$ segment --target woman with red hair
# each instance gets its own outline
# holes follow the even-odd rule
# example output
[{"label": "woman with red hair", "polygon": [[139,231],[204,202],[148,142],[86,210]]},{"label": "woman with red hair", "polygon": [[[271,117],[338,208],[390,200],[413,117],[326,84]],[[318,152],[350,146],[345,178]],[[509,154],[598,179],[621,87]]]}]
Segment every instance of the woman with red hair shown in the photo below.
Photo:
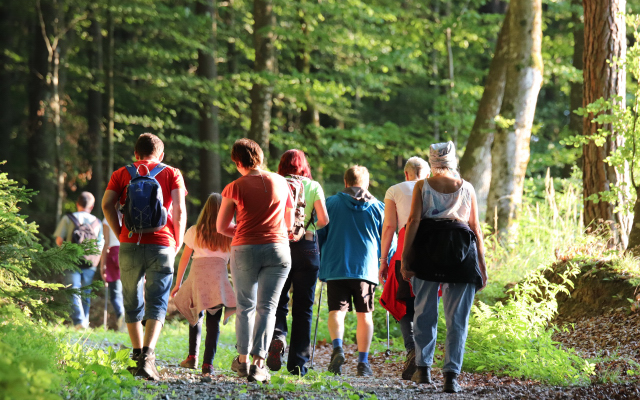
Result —
[{"label": "woman with red hair", "polygon": [[320,263],[319,252],[315,231],[325,226],[329,223],[323,190],[319,183],[312,180],[310,168],[304,153],[296,149],[286,151],[282,156],[278,168],[278,174],[287,177],[296,176],[301,178],[304,191],[305,206],[304,213],[304,225],[306,232],[300,240],[290,242],[292,264],[289,274],[281,293],[276,315],[276,322],[267,360],[267,366],[272,370],[276,371],[280,369],[283,362],[282,357],[286,346],[287,328],[286,318],[288,313],[289,291],[293,285],[292,320],[287,370],[292,374],[304,376],[307,372],[305,365],[309,360],[310,354],[310,340],[316,282],[318,276]]}]

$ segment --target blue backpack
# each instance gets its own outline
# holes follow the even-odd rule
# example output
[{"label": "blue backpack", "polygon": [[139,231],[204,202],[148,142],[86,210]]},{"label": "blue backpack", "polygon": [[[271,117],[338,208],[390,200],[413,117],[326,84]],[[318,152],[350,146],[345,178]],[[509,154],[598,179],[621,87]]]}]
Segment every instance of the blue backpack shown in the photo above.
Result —
[{"label": "blue backpack", "polygon": [[138,172],[139,168],[146,165],[142,164],[137,168],[132,164],[125,166],[132,178],[127,188],[126,200],[122,210],[124,223],[129,232],[129,238],[135,233],[146,233],[160,231],[167,223],[167,217],[168,213],[163,204],[163,195],[161,186],[155,178],[167,165],[160,163],[142,177]]}]

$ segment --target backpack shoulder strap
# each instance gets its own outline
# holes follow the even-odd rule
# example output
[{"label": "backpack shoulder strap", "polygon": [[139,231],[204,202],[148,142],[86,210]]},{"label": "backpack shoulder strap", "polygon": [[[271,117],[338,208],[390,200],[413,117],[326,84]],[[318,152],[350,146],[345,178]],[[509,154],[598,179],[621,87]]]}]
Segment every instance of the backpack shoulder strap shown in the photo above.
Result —
[{"label": "backpack shoulder strap", "polygon": [[156,176],[167,167],[167,165],[162,163],[158,163],[149,173],[147,176],[151,178],[155,178],[155,176]]},{"label": "backpack shoulder strap", "polygon": [[133,164],[128,164],[130,165],[126,165],[125,167],[129,173],[132,179],[138,176],[137,169]]},{"label": "backpack shoulder strap", "polygon": [[75,226],[77,228],[81,225],[77,218],[72,214],[74,213],[67,213],[66,215],[69,219]]}]

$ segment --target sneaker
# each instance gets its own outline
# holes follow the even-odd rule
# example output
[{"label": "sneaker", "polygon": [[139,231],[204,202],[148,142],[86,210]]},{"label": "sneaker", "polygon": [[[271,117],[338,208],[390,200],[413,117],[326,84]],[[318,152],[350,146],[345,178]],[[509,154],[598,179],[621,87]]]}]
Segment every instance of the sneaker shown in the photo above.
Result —
[{"label": "sneaker", "polygon": [[125,322],[125,318],[124,313],[117,318],[117,331],[120,332],[126,332],[128,331],[127,326]]},{"label": "sneaker", "polygon": [[373,372],[369,363],[362,362],[358,362],[357,368],[357,372],[356,376],[360,377],[367,376],[373,376]]},{"label": "sneaker", "polygon": [[328,366],[327,370],[332,373],[339,375],[341,375],[341,368],[345,361],[345,355],[342,347],[335,347],[331,356],[331,360]]},{"label": "sneaker", "polygon": [[429,367],[425,367],[417,366],[415,371],[411,378],[411,382],[412,381],[419,384],[430,384],[432,383],[431,376],[431,368]]},{"label": "sneaker", "polygon": [[415,360],[415,349],[412,349],[408,352],[407,357],[404,365],[404,369],[402,372],[402,379],[405,380],[411,380],[411,379],[417,368]]},{"label": "sneaker", "polygon": [[231,369],[238,374],[239,377],[247,377],[249,374],[250,367],[248,362],[242,363],[239,360],[239,356],[237,356],[233,359]]},{"label": "sneaker", "polygon": [[160,379],[155,363],[156,357],[154,350],[149,350],[149,351],[140,355],[138,363],[139,367],[135,375],[144,378],[144,379],[156,381]]},{"label": "sneaker", "polygon": [[261,368],[256,365],[251,365],[248,376],[248,382],[269,382],[270,378],[270,375],[266,367]]},{"label": "sneaker", "polygon": [[447,393],[457,393],[462,391],[462,387],[458,384],[458,374],[454,372],[444,372],[444,380],[443,391]]},{"label": "sneaker", "polygon": [[214,374],[215,371],[214,370],[213,366],[210,364],[203,363],[202,366],[202,374]]},{"label": "sneaker", "polygon": [[184,368],[195,369],[197,364],[197,356],[195,355],[188,355],[188,356],[185,360],[180,363],[180,366]]},{"label": "sneaker", "polygon": [[273,371],[278,371],[281,369],[283,361],[283,356],[285,351],[286,345],[284,341],[279,339],[275,339],[271,341],[268,353],[268,356],[266,360],[266,364],[269,369]]}]

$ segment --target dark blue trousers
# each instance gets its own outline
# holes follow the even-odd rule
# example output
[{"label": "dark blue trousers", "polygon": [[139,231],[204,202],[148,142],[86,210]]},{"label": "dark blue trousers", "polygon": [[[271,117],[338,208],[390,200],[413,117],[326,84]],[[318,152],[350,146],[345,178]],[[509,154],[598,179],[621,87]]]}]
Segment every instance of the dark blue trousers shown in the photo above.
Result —
[{"label": "dark blue trousers", "polygon": [[276,314],[276,321],[273,338],[282,340],[286,342],[288,305],[290,299],[289,290],[293,286],[292,301],[292,317],[291,332],[289,342],[289,352],[287,364],[287,370],[293,374],[305,375],[307,371],[306,364],[310,358],[311,329],[313,317],[313,309],[315,290],[320,264],[319,252],[316,238],[312,241],[302,239],[301,241],[290,243],[292,266],[288,277],[282,290]]}]

